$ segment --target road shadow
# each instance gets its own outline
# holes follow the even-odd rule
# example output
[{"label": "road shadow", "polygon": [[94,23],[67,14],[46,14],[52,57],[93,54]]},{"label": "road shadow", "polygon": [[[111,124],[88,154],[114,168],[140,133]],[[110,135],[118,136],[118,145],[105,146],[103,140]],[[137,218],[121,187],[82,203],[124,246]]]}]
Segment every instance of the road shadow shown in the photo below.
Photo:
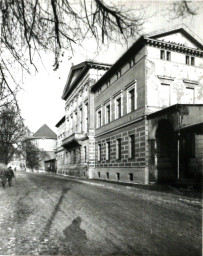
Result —
[{"label": "road shadow", "polygon": [[49,220],[48,220],[43,232],[39,239],[39,241],[43,241],[46,237],[48,237],[52,224],[56,216],[58,211],[59,211],[60,206],[64,198],[65,194],[71,189],[66,187],[62,189],[62,192],[60,197],[57,203],[54,208],[50,217]]},{"label": "road shadow", "polygon": [[73,219],[72,223],[63,230],[64,237],[62,243],[63,241],[64,247],[64,251],[61,253],[66,253],[78,255],[83,255],[87,254],[88,250],[87,243],[88,237],[87,239],[86,231],[81,228],[82,218],[79,216],[74,219]]}]

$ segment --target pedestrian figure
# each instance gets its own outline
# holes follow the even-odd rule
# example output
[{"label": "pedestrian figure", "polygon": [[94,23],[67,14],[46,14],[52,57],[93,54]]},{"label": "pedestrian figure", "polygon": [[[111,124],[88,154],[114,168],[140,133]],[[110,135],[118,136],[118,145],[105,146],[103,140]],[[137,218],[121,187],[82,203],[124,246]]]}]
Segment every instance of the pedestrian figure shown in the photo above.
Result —
[{"label": "pedestrian figure", "polygon": [[6,171],[7,170],[3,169],[1,170],[0,171],[0,176],[3,189],[4,188],[5,188],[6,183],[7,179],[6,175]]},{"label": "pedestrian figure", "polygon": [[12,169],[12,167],[9,167],[6,172],[6,177],[9,185],[11,188],[12,183],[12,179],[15,177],[14,173]]}]

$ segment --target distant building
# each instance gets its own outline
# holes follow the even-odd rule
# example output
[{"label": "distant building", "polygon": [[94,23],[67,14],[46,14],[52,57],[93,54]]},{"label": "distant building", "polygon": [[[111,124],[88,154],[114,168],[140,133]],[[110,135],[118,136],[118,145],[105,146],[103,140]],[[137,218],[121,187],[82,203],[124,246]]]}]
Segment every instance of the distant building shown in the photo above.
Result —
[{"label": "distant building", "polygon": [[55,160],[55,152],[56,146],[57,136],[45,123],[43,126],[38,129],[36,133],[35,133],[31,136],[26,138],[25,140],[26,148],[26,168],[31,171],[47,171],[54,172],[56,171]]},{"label": "distant building", "polygon": [[58,129],[57,156],[58,173],[65,173],[69,175],[87,177],[92,177],[92,173],[94,169],[94,99],[93,95],[90,91],[92,85],[109,69],[110,65],[98,63],[90,61],[87,61],[71,67],[66,85],[61,99],[65,100],[65,116],[56,125]]},{"label": "distant building", "polygon": [[25,171],[25,169],[26,163],[24,154],[19,152],[17,152],[13,154],[12,158],[9,162],[7,166],[10,166],[17,171]]},{"label": "distant building", "polygon": [[90,89],[94,93],[95,125],[95,159],[94,178],[101,179],[123,181],[135,183],[166,182],[173,182],[178,179],[197,179],[202,175],[203,167],[203,43],[190,32],[182,28],[161,32],[145,36],[141,36]]},{"label": "distant building", "polygon": [[64,138],[65,140],[66,131],[66,127],[65,116],[63,116],[60,121],[56,124],[57,130],[57,139],[56,152],[57,168],[57,172],[60,173],[64,173],[68,172],[67,167],[67,155],[63,146],[62,147],[62,142]]}]

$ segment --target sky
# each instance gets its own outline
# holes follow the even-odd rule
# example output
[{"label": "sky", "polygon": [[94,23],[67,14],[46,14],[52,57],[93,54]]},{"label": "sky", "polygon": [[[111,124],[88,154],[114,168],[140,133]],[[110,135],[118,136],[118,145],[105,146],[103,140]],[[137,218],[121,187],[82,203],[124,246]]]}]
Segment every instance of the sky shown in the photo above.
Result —
[{"label": "sky", "polygon": [[[65,101],[61,99],[62,94],[69,72],[71,65],[75,65],[86,60],[91,60],[113,64],[127,49],[134,41],[130,41],[128,45],[110,44],[108,46],[104,45],[101,51],[97,51],[97,48],[93,40],[90,40],[83,43],[83,48],[78,47],[73,55],[70,59],[70,54],[65,54],[58,70],[53,72],[54,57],[50,54],[42,54],[43,60],[43,65],[38,59],[38,73],[24,77],[24,82],[22,86],[23,89],[19,92],[18,99],[21,110],[22,117],[25,119],[25,123],[29,128],[31,132],[36,132],[43,124],[47,124],[55,133],[57,131],[55,125],[65,114]],[[203,5],[201,1],[197,2],[197,7],[199,4],[198,14],[192,18],[188,17],[183,20],[173,18],[173,12],[166,11],[166,7],[169,2],[163,1],[146,1],[142,2],[144,7],[148,6],[146,10],[148,18],[145,22],[143,29],[143,33],[148,33],[165,29],[176,28],[178,25],[183,24],[190,28],[203,42],[203,32],[201,24],[203,20]],[[133,0],[123,0],[126,7],[132,8],[137,6],[140,2]]]}]

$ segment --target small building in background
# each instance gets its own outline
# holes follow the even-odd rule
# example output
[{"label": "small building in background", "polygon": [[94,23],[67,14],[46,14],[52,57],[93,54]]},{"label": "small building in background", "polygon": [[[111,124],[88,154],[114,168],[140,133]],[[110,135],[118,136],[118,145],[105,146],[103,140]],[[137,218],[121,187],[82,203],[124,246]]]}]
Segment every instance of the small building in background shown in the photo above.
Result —
[{"label": "small building in background", "polygon": [[45,124],[39,128],[36,133],[35,133],[31,136],[26,138],[25,140],[26,160],[26,169],[29,171],[39,171],[37,172],[43,171],[56,172],[55,159],[55,151],[56,147],[57,135]]}]

